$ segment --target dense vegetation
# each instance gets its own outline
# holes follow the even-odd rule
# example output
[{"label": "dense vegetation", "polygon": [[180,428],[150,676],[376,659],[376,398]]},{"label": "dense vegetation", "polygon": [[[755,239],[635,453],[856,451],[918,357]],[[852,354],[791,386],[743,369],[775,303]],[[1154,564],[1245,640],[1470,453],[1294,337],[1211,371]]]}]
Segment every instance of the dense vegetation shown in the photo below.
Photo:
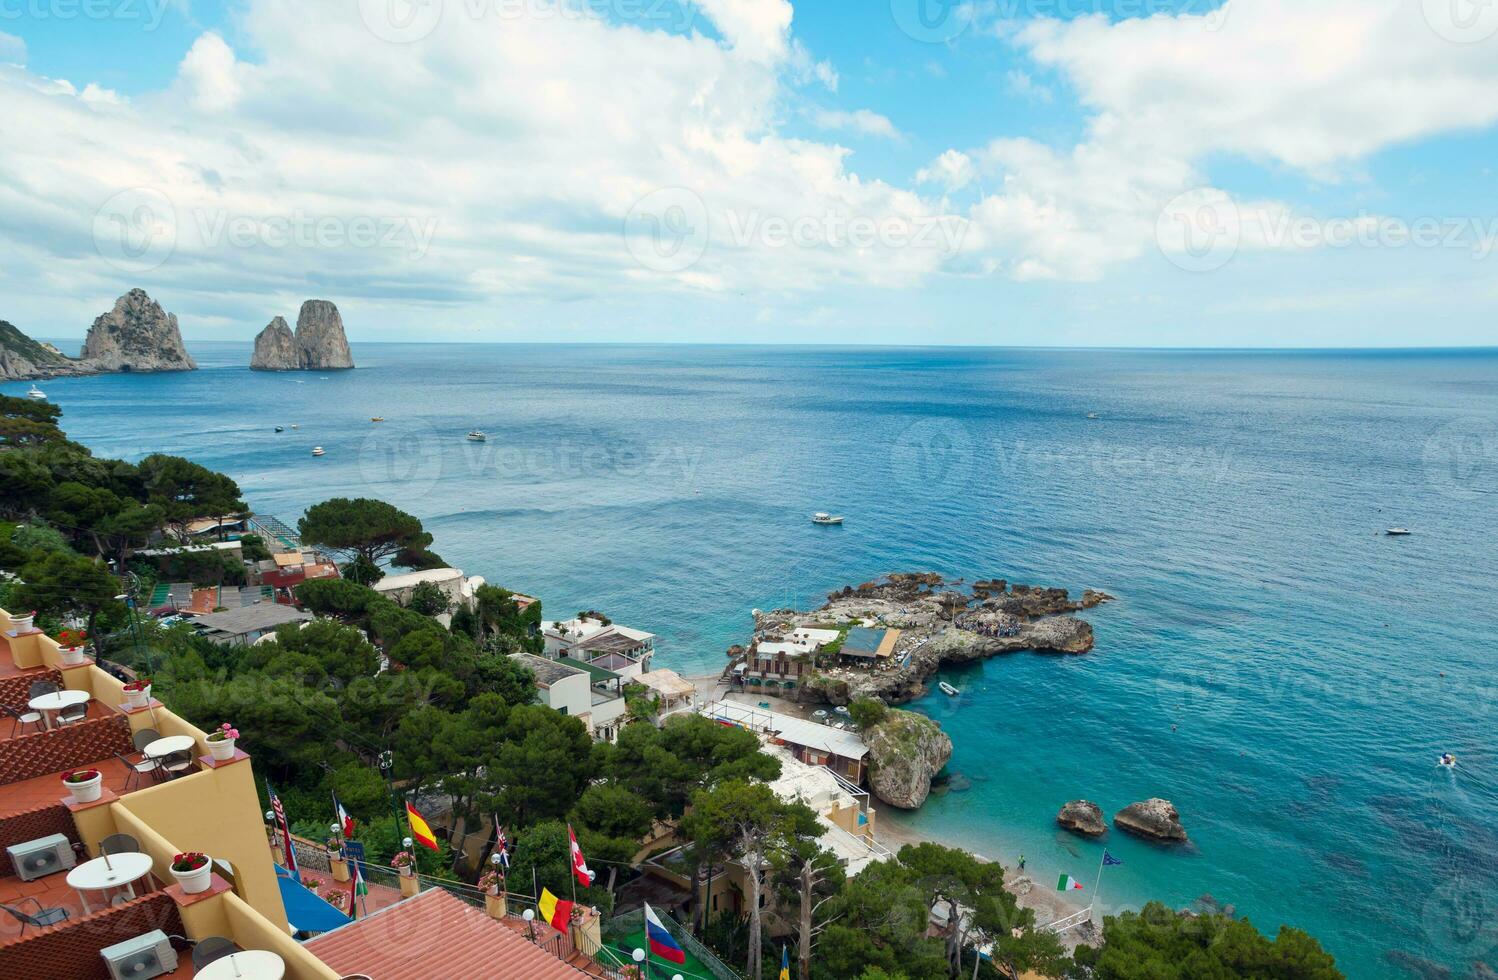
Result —
[{"label": "dense vegetation", "polygon": [[[821,846],[819,818],[801,803],[781,801],[766,785],[781,769],[752,733],[692,715],[624,726],[616,745],[594,744],[580,721],[534,703],[533,676],[511,653],[541,651],[539,601],[522,607],[505,589],[487,586],[455,610],[437,587],[416,587],[404,607],[370,588],[391,564],[419,569],[441,564],[420,521],[378,500],[337,498],[310,508],[300,524],[303,539],[341,557],[346,577],[304,583],[296,598],[321,618],[248,647],[217,646],[188,625],[132,617],[118,595],[142,595],[162,572],[196,581],[232,581],[244,568],[199,551],[143,563],[134,552],[199,518],[241,516],[247,510],[233,481],[179,457],[152,455],[135,464],[95,458],[58,429],[59,409],[49,404],[0,396],[0,607],[37,611],[44,627],[85,620],[103,656],[152,676],[162,700],[202,728],[229,721],[242,732],[259,776],[273,781],[298,832],[321,838],[331,817],[331,793],[355,816],[370,860],[385,861],[402,845],[401,800],[417,794],[442,797],[452,843],[417,855],[422,872],[472,881],[493,846],[487,831],[470,836],[492,813],[508,828],[512,845],[511,881],[572,894],[566,823],[573,825],[599,878],[577,898],[608,910],[651,838],[655,853],[683,843],[684,871],[710,883],[732,862],[745,870],[744,914],[715,913],[694,898],[687,920],[705,943],[758,978],[788,941],[801,978],[891,980],[1037,975],[1115,980],[1188,980],[1243,977],[1333,980],[1341,975],[1313,938],[1287,927],[1271,941],[1243,920],[1176,913],[1156,904],[1106,920],[1101,949],[1080,948],[1073,960],[1004,885],[1004,867],[934,843],[912,846],[848,879],[839,860]],[[887,712],[881,703],[860,699],[850,710],[860,725],[877,724]],[[247,536],[241,546],[251,562],[269,555],[264,542]],[[933,932],[931,909],[960,909]],[[648,699],[636,691],[631,716],[650,715]],[[992,949],[990,960],[963,959],[974,945]]]}]

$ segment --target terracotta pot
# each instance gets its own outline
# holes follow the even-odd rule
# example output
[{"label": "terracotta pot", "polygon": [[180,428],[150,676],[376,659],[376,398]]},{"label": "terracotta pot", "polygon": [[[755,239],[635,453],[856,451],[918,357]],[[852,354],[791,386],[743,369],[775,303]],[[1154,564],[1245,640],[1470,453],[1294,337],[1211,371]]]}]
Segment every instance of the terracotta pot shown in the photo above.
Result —
[{"label": "terracotta pot", "polygon": [[235,739],[220,739],[216,740],[209,738],[206,743],[213,758],[217,761],[226,761],[233,758],[235,751]]},{"label": "terracotta pot", "polygon": [[201,868],[187,872],[182,872],[172,869],[171,873],[186,894],[195,894],[207,891],[211,887],[212,869],[212,861],[208,860]]},{"label": "terracotta pot", "polygon": [[97,801],[102,793],[102,774],[96,774],[92,779],[82,782],[63,782],[75,802],[84,803]]}]

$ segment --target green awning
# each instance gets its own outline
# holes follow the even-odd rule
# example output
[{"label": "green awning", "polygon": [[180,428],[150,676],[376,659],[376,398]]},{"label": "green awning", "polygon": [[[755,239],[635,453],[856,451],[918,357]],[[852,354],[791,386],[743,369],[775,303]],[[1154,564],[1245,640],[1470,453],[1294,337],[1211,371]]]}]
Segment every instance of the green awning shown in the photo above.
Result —
[{"label": "green awning", "polygon": [[591,681],[595,683],[603,681],[620,680],[620,675],[611,671],[598,667],[570,657],[559,657],[558,662],[573,668],[584,671],[590,675]]}]

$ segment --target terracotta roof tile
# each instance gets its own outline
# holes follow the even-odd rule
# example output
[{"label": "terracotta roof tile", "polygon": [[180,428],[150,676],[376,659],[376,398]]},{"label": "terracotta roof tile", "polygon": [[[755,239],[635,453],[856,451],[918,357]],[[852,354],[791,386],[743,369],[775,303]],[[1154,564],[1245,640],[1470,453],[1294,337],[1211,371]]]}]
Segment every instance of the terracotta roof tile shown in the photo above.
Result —
[{"label": "terracotta roof tile", "polygon": [[439,889],[433,889],[307,942],[306,948],[333,969],[343,974],[366,974],[376,980],[472,980],[494,977],[509,980],[576,980],[587,975],[561,961],[480,910]]}]

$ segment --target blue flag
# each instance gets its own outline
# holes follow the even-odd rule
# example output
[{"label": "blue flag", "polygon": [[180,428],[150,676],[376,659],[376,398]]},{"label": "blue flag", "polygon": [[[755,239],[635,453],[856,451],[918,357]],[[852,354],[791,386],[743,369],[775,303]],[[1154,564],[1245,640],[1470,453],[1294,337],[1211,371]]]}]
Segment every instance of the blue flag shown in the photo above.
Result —
[{"label": "blue flag", "polygon": [[1121,865],[1125,862],[1113,856],[1105,849],[1103,857],[1103,866],[1117,865]]}]

